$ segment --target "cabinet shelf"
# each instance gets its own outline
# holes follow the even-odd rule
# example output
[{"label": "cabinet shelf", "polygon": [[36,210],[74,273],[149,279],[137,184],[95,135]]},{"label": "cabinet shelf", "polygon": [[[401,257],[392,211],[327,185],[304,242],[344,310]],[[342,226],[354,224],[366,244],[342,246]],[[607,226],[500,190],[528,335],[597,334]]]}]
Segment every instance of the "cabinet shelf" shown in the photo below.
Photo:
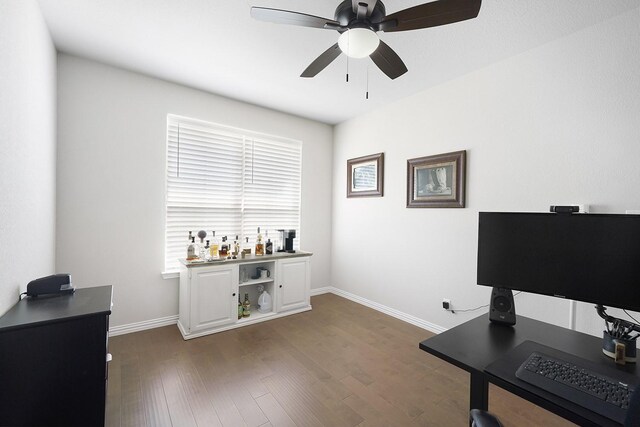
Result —
[{"label": "cabinet shelf", "polygon": [[238,319],[238,323],[246,323],[257,320],[272,316],[276,314],[274,311],[270,311],[265,313],[262,313],[257,310],[253,311],[252,309],[250,317],[244,317],[240,319]]},{"label": "cabinet shelf", "polygon": [[274,280],[275,279],[268,277],[270,278],[260,279],[251,279],[246,282],[240,283],[239,284],[240,287],[247,286],[255,285],[257,284],[273,282]]}]

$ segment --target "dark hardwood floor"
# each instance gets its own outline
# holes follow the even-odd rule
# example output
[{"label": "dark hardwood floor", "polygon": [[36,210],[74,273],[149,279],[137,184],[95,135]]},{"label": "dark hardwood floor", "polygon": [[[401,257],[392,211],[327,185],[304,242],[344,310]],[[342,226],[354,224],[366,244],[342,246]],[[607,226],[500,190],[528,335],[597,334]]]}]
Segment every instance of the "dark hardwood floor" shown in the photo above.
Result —
[{"label": "dark hardwood floor", "polygon": [[[468,426],[468,374],[418,349],[418,343],[433,334],[419,328],[332,294],[312,297],[312,311],[187,341],[183,340],[176,325],[110,338],[110,351],[114,357],[109,369],[107,408],[107,426],[230,426]],[[558,426],[571,424],[498,388],[491,387],[490,410],[498,414],[506,426]]]}]

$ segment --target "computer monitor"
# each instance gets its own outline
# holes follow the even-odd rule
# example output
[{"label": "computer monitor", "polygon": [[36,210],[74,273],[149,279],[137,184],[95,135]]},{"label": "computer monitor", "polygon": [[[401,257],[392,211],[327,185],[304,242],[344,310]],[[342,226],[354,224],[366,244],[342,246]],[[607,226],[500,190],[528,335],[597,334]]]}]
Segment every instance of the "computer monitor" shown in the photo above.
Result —
[{"label": "computer monitor", "polygon": [[479,218],[477,284],[559,297],[636,311],[640,311],[640,228],[640,215],[480,212]]}]

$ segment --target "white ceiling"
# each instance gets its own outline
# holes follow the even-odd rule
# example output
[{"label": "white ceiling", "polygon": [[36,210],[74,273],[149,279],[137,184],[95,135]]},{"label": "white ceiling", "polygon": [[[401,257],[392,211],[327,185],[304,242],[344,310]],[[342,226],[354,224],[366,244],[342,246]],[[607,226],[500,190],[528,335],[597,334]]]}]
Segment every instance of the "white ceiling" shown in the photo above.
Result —
[{"label": "white ceiling", "polygon": [[[347,64],[344,54],[313,79],[303,79],[298,76],[317,56],[337,41],[338,33],[334,31],[268,23],[252,19],[248,11],[252,5],[292,10],[333,19],[338,0],[39,0],[46,21],[58,50],[221,95],[331,124],[337,123],[553,40],[637,7],[639,0],[484,0],[478,18],[441,27],[405,32],[379,34],[404,60],[409,72],[395,80],[388,79],[369,59],[349,60],[349,83],[344,82]],[[425,2],[420,0],[386,0],[387,14]],[[367,71],[369,76],[369,100],[365,99]]]}]

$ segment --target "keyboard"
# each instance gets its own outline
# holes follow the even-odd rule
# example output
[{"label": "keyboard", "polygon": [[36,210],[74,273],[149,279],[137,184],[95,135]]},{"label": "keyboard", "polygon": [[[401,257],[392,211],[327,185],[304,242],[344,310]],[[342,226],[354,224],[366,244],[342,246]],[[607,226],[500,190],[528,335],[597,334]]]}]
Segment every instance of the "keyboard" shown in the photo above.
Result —
[{"label": "keyboard", "polygon": [[516,377],[557,396],[584,407],[603,416],[614,420],[622,424],[625,419],[630,397],[637,385],[637,378],[624,372],[616,372],[616,378],[602,374],[579,365],[539,352],[533,352],[516,371]]}]

